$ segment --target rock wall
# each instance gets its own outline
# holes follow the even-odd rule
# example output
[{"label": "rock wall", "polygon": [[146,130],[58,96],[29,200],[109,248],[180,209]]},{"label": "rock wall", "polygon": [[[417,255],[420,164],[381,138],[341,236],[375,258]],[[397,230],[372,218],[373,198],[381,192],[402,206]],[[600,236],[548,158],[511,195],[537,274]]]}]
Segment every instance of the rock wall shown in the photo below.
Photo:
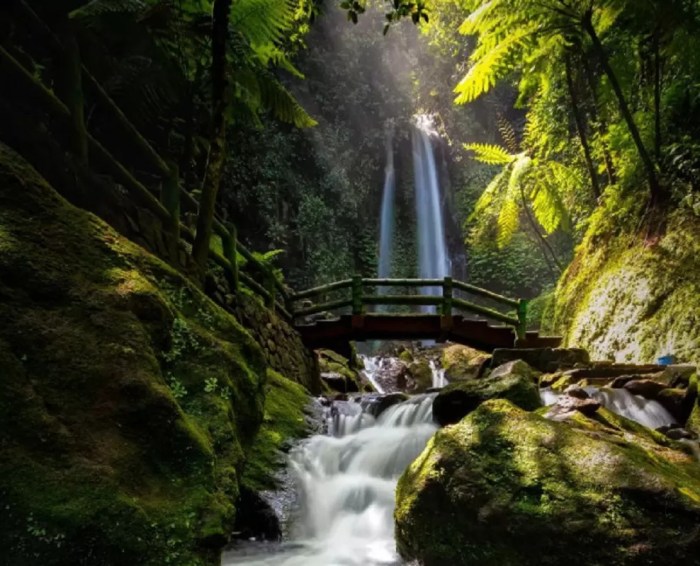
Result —
[{"label": "rock wall", "polygon": [[[144,565],[185,564],[194,566],[215,565],[241,510],[235,507],[242,479],[251,458],[262,461],[252,449],[264,433],[273,437],[263,455],[268,458],[285,431],[259,429],[264,416],[269,429],[281,423],[293,433],[298,432],[271,408],[264,405],[265,395],[275,388],[274,397],[289,421],[299,422],[305,395],[302,389],[279,375],[271,376],[262,347],[232,314],[221,308],[180,273],[125,238],[96,217],[67,203],[20,157],[0,143],[0,483],[0,561],[17,566],[44,564]],[[294,409],[286,400],[296,398]]]},{"label": "rock wall", "polygon": [[316,394],[320,393],[321,389],[320,373],[316,356],[303,345],[300,335],[282,318],[264,307],[256,297],[243,295],[239,299],[235,312],[238,319],[254,337],[262,349],[268,364],[272,369],[289,379],[304,386],[310,392]]},{"label": "rock wall", "polygon": [[579,247],[573,262],[560,281],[557,289],[554,321],[555,329],[563,335],[567,346],[584,348],[590,352],[592,359],[613,359],[619,362],[648,363],[663,355],[672,354],[681,362],[700,362],[700,217],[677,213],[669,219],[666,233],[654,242],[632,237],[598,241],[590,237]]}]

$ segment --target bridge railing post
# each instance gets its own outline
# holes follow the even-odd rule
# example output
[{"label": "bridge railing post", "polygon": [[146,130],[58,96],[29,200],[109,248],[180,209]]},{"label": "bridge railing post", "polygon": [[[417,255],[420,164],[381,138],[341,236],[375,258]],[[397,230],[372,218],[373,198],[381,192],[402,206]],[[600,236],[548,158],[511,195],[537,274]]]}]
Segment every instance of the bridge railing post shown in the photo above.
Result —
[{"label": "bridge railing post", "polygon": [[451,316],[452,312],[453,284],[452,277],[446,276],[444,279],[442,286],[442,293],[441,316]]},{"label": "bridge railing post", "polygon": [[527,329],[527,313],[528,301],[524,299],[519,299],[518,302],[517,311],[518,325],[516,331],[518,339],[524,339],[526,335]]},{"label": "bridge railing post", "polygon": [[266,306],[272,311],[275,312],[276,290],[274,274],[270,272],[266,274],[265,279],[268,295],[266,302]]},{"label": "bridge railing post", "polygon": [[359,315],[363,314],[363,305],[362,298],[363,290],[362,277],[359,275],[354,275],[352,279],[352,315]]}]

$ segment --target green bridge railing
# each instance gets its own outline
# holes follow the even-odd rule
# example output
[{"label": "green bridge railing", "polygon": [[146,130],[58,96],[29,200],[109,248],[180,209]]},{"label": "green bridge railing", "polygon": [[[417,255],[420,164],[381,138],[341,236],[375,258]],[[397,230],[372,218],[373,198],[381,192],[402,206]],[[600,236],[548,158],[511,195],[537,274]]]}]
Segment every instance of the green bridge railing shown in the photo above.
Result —
[{"label": "green bridge railing", "polygon": [[[465,312],[480,315],[487,319],[498,321],[514,328],[519,338],[525,335],[527,323],[527,300],[506,297],[449,277],[442,279],[379,279],[354,277],[288,295],[287,310],[293,318],[307,317],[318,313],[335,311],[350,307],[352,315],[365,315],[367,306],[435,306],[440,316],[451,316]],[[468,294],[484,298],[515,310],[515,315],[477,304],[462,298],[454,296],[455,291],[461,291]],[[441,288],[441,294],[384,294],[375,291],[390,287],[395,288]],[[339,291],[350,291],[337,298],[319,303],[297,307],[296,302],[305,301],[324,300],[329,294],[338,294]],[[367,292],[367,287],[375,289],[374,293]]]}]

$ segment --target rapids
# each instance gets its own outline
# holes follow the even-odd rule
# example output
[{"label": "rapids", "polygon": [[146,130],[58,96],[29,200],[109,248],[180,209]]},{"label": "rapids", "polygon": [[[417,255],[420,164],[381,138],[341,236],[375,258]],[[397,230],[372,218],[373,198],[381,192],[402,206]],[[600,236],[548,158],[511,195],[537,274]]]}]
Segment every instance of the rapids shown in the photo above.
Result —
[{"label": "rapids", "polygon": [[226,566],[235,564],[289,566],[373,566],[402,564],[395,550],[393,515],[395,487],[399,476],[420,453],[437,428],[432,419],[432,395],[422,395],[386,409],[377,419],[364,412],[356,402],[336,403],[337,410],[329,412],[329,435],[317,435],[302,443],[290,456],[290,467],[298,482],[299,508],[292,527],[290,541],[282,544],[269,545],[242,556],[238,550],[225,555],[222,564]]}]

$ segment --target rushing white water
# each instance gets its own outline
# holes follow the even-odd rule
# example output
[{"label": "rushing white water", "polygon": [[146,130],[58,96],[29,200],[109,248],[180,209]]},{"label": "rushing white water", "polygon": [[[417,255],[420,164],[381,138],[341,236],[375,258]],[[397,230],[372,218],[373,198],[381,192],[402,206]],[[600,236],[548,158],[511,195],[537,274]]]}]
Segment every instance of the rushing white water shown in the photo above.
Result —
[{"label": "rushing white water", "polygon": [[360,356],[364,367],[363,372],[374,388],[379,393],[385,393],[384,387],[377,378],[382,368],[383,363],[386,358],[379,356],[375,356],[371,357],[367,356]]},{"label": "rushing white water", "polygon": [[[584,388],[589,395],[598,401],[610,411],[635,421],[652,429],[656,429],[662,426],[673,424],[675,420],[665,408],[655,400],[649,400],[639,395],[635,395],[622,388],[599,388],[590,386]],[[539,392],[544,405],[553,405],[561,395],[549,389],[544,389]]]},{"label": "rushing white water", "polygon": [[301,512],[295,524],[293,541],[276,547],[264,557],[226,555],[223,562],[224,566],[239,564],[266,566],[373,566],[402,564],[395,550],[393,514],[395,486],[399,476],[420,453],[437,428],[432,419],[432,396],[425,395],[388,408],[376,419],[358,421],[357,403],[349,402],[347,411],[342,411],[344,418],[337,419],[338,428],[334,430],[334,435],[316,435],[291,454],[290,464],[298,479],[301,499]]},{"label": "rushing white water", "polygon": [[445,369],[439,366],[435,360],[430,360],[429,364],[432,374],[432,388],[441,388],[447,385],[447,380],[445,376]]},{"label": "rushing white water", "polygon": [[394,226],[395,176],[393,148],[393,135],[390,129],[387,133],[386,146],[386,158],[385,175],[381,208],[380,231],[380,243],[378,269],[378,276],[381,278],[388,278],[391,274],[391,268],[393,244]]},{"label": "rushing white water", "polygon": [[[424,116],[417,118],[416,125],[412,136],[413,158],[415,186],[419,258],[419,278],[443,278],[449,274],[449,265],[441,205],[440,189],[434,151],[431,141],[432,127],[428,118]],[[422,289],[423,294],[436,294],[440,292],[440,288],[434,287]],[[434,307],[424,308],[425,313]]]}]

